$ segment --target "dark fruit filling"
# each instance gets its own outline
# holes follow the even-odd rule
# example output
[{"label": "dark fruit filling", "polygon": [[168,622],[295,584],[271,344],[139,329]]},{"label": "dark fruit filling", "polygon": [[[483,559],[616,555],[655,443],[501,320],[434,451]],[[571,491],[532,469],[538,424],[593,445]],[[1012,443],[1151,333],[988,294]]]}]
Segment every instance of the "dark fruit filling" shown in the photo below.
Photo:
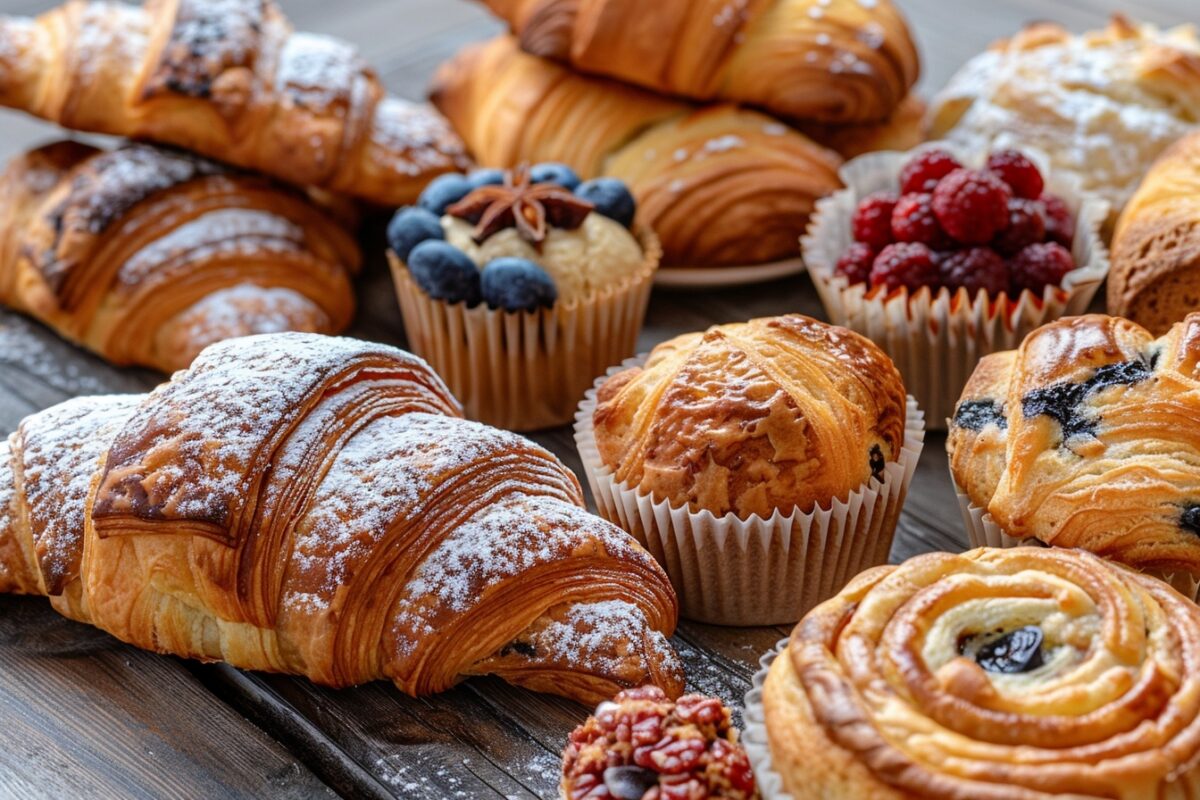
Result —
[{"label": "dark fruit filling", "polygon": [[869,453],[869,464],[872,475],[877,479],[882,481],[886,462],[883,452],[878,444],[871,445]]},{"label": "dark fruit filling", "polygon": [[1060,383],[1033,390],[1024,397],[1022,403],[1023,414],[1027,418],[1045,415],[1057,420],[1063,428],[1063,443],[1077,435],[1095,435],[1098,420],[1086,417],[1079,407],[1089,394],[1113,385],[1132,385],[1152,377],[1153,366],[1142,360],[1133,360],[1101,366],[1089,379],[1080,383]]},{"label": "dark fruit filling", "polygon": [[1193,534],[1200,535],[1200,503],[1187,506],[1181,514],[1180,525],[1183,529]]},{"label": "dark fruit filling", "polygon": [[995,673],[1012,674],[1028,672],[1036,669],[1044,664],[1042,648],[1044,636],[1042,630],[1036,626],[1025,626],[1002,635],[983,644],[975,651],[974,658],[977,664],[986,671]]},{"label": "dark fruit filling", "polygon": [[958,427],[975,431],[981,431],[989,425],[995,425],[1002,429],[1007,428],[1007,421],[1001,402],[993,400],[972,400],[960,403],[953,418],[953,424]]}]

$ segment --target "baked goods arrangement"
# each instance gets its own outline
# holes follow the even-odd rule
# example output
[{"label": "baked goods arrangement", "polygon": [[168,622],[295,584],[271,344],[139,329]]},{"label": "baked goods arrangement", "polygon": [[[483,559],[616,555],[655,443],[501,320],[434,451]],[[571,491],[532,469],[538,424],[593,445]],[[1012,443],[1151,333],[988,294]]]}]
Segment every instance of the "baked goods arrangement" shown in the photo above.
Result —
[{"label": "baked goods arrangement", "polygon": [[748,697],[746,742],[765,796],[843,800],[1090,798],[1184,798],[1200,791],[1200,672],[1200,608],[1161,582],[1075,549],[981,549],[958,555],[935,553],[867,571],[805,618],[755,681],[756,687]]},{"label": "baked goods arrangement", "polygon": [[[374,794],[472,796],[445,776],[468,773],[494,793],[589,800],[1011,800],[1200,797],[1200,39],[1190,26],[1162,29],[1121,17],[1090,33],[1038,22],[972,58],[928,104],[913,90],[922,65],[901,6],[890,0],[480,0],[508,32],[462,48],[433,70],[427,105],[388,95],[380,76],[445,57],[445,46],[371,66],[349,43],[295,30],[274,0],[147,0],[144,6],[74,0],[34,18],[0,17],[0,103],[75,131],[127,137],[115,142],[55,141],[16,156],[0,178],[0,302],[110,363],[89,362],[52,336],[23,338],[0,321],[0,593],[47,598],[55,612],[145,650],[305,680],[175,666],[270,732],[280,719],[305,715],[286,749],[322,753],[311,769],[350,796],[361,771]],[[379,720],[354,719],[323,739],[337,715],[372,710],[379,693],[326,691],[379,681],[396,685]],[[756,658],[790,628],[742,698]],[[101,394],[118,374],[146,394]],[[670,295],[663,287],[720,285],[737,290]],[[127,365],[174,373],[157,387]],[[1106,280],[1109,315],[1090,313]],[[927,427],[940,433],[920,470]],[[112,367],[92,384],[63,380]]]},{"label": "baked goods arrangement", "polygon": [[0,303],[30,314],[113,363],[149,366],[168,373],[185,368],[206,345],[226,338],[284,330],[335,333],[349,325],[354,311],[353,282],[361,257],[353,234],[329,211],[297,191],[189,154],[132,143],[107,152],[75,141],[59,141],[14,158],[0,178],[0,205],[5,211],[0,229]]}]

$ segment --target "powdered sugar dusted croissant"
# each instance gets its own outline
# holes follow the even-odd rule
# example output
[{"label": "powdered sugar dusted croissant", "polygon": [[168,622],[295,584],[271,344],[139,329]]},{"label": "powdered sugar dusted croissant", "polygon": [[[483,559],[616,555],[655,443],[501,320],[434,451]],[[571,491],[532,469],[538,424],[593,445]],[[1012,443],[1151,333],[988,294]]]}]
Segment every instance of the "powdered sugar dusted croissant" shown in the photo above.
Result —
[{"label": "powdered sugar dusted croissant", "polygon": [[1059,546],[1083,548],[1128,565],[1160,573],[1187,572],[1200,577],[1200,313],[1193,313],[1159,339],[1129,320],[1098,315],[1064,319],[1038,329],[1027,337],[1019,350],[985,356],[964,389],[952,423],[947,445],[955,481],[978,507],[986,509],[1009,535]]},{"label": "powdered sugar dusted croissant", "polygon": [[438,70],[431,95],[435,104],[446,114],[481,164],[508,167],[524,162],[557,161],[567,163],[585,177],[608,175],[623,179],[639,202],[639,219],[656,232],[663,244],[665,265],[706,266],[757,263],[792,257],[817,199],[839,188],[839,156],[767,115],[729,105],[699,108],[609,80],[578,75],[556,63],[523,53],[511,37],[500,38],[465,49]]},{"label": "powdered sugar dusted croissant", "polygon": [[179,152],[136,143],[108,152],[68,140],[37,149],[13,160],[0,180],[0,302],[26,312],[115,363],[151,366],[168,372],[183,368],[209,343],[241,335],[288,330],[334,333],[349,324],[354,308],[352,280],[361,256],[349,231],[301,192]]},{"label": "powdered sugar dusted croissant", "polygon": [[578,70],[609,76],[663,92],[704,100],[724,100],[759,106],[784,117],[842,123],[881,121],[889,115],[918,77],[919,57],[902,15],[889,0],[659,0],[649,3],[642,0],[482,0],[510,25],[526,51],[565,62]]},{"label": "powdered sugar dusted croissant", "polygon": [[620,688],[654,682],[676,696],[683,686],[680,665],[666,638],[676,624],[676,599],[662,570],[628,535],[585,511],[578,482],[550,453],[513,434],[463,420],[456,402],[424,362],[402,351],[352,340],[295,333],[249,337],[211,346],[186,370],[147,395],[79,398],[28,417],[0,450],[0,590],[49,595],[55,609],[141,647],[248,668],[299,674],[335,687],[386,678],[413,695],[442,691],[468,675],[492,673],[524,686],[594,702]]},{"label": "powdered sugar dusted croissant", "polygon": [[143,8],[102,0],[73,0],[34,19],[7,17],[0,20],[0,103],[75,129],[140,138],[176,145],[297,184],[312,185],[392,206],[412,201],[429,178],[465,164],[461,143],[432,109],[387,96],[374,70],[346,43],[326,37],[294,32],[273,0],[148,0]]}]

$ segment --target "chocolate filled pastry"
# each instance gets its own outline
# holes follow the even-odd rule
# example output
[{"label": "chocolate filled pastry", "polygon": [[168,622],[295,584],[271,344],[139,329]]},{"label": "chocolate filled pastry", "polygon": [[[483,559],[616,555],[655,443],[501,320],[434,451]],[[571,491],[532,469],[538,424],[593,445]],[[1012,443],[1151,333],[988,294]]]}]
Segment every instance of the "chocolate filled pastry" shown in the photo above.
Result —
[{"label": "chocolate filled pastry", "polygon": [[447,116],[481,165],[511,168],[525,162],[563,162],[587,179],[603,175],[623,180],[638,202],[638,220],[655,231],[663,244],[663,266],[709,267],[754,264],[796,257],[799,241],[817,199],[838,189],[841,157],[781,122],[762,113],[725,104],[698,107],[609,80],[579,75],[554,62],[525,54],[511,37],[500,37],[484,44],[467,47],[439,69],[430,92],[433,102]]},{"label": "chocolate filled pastry", "polygon": [[348,325],[355,309],[352,280],[362,258],[352,235],[330,209],[318,205],[302,192],[182,152],[133,143],[109,152],[68,140],[30,151],[12,161],[0,179],[0,303],[28,313],[115,364],[148,366],[167,372],[183,368],[208,344],[236,336],[291,330],[334,334]]},{"label": "chocolate filled pastry", "polygon": [[315,186],[389,206],[411,202],[431,177],[466,164],[462,143],[433,109],[387,95],[377,75],[350,44],[327,37],[294,31],[273,0],[149,0],[141,7],[102,0],[72,0],[35,18],[0,17],[0,105],[19,109],[70,129],[124,136],[179,146],[228,163],[270,174],[291,183]]},{"label": "chocolate filled pastry", "polygon": [[149,394],[78,398],[28,417],[0,448],[0,591],[45,595],[57,611],[146,649],[251,669],[297,674],[334,687],[386,679],[411,696],[439,692],[472,675],[494,674],[521,686],[595,703],[624,688],[652,684],[677,697],[683,688],[682,667],[667,638],[676,624],[677,603],[663,570],[627,534],[586,511],[577,479],[551,453],[514,434],[465,420],[441,380],[417,357],[388,346],[312,334],[283,332],[210,345],[191,366]]},{"label": "chocolate filled pastry", "polygon": [[[867,571],[803,619],[772,664],[763,687],[761,708],[747,709],[747,719],[764,718],[771,768],[794,798],[833,800],[1006,800],[1188,798],[1200,793],[1200,608],[1162,582],[1078,550],[1019,548],[973,550],[959,556],[936,552]],[[760,762],[759,782],[768,781]]]},{"label": "chocolate filled pastry", "polygon": [[987,511],[1007,535],[1062,547],[1081,548],[1146,571],[1200,575],[1200,313],[1192,313],[1157,340],[1136,322],[1096,314],[1060,320],[1032,332],[1018,349],[985,356],[967,383],[954,415],[947,442],[953,479],[974,505]]},{"label": "chocolate filled pastry", "polygon": [[658,91],[708,101],[721,100],[761,107],[782,117],[839,123],[880,122],[891,114],[919,75],[919,57],[904,18],[891,0],[760,0],[732,3],[722,0],[483,0],[485,5],[507,22],[527,52],[567,63],[576,70],[608,76]]}]

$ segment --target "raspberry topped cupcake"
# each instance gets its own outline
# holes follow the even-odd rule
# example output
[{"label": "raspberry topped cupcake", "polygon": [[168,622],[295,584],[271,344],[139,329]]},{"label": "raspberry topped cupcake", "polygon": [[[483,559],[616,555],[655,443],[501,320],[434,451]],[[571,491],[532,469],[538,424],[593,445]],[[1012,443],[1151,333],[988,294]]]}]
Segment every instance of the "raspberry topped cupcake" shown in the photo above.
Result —
[{"label": "raspberry topped cupcake", "polygon": [[670,798],[726,798],[730,800],[751,800],[759,797],[749,759],[738,741],[738,730],[732,726],[730,710],[718,699],[692,693],[672,702],[659,688],[650,686],[620,692],[613,700],[601,703],[591,717],[571,733],[563,757],[562,795],[569,800],[666,800]]},{"label": "raspberry topped cupcake", "polygon": [[958,393],[979,356],[1011,346],[1034,327],[1068,313],[1080,313],[1086,308],[1108,269],[1108,256],[1098,232],[1107,212],[1105,203],[1044,172],[1035,154],[1003,149],[971,159],[934,145],[910,154],[876,153],[853,160],[842,169],[847,188],[822,202],[803,244],[806,264],[832,320],[870,336],[894,358],[911,392],[929,411],[930,427],[943,427]]},{"label": "raspberry topped cupcake", "polygon": [[517,431],[563,424],[597,372],[631,354],[643,319],[651,280],[662,252],[653,233],[635,224],[636,204],[624,184],[612,178],[582,182],[566,165],[547,163],[506,172],[490,169],[441,176],[429,185],[415,206],[398,210],[388,227],[389,251],[409,344],[444,376],[472,418]]}]

